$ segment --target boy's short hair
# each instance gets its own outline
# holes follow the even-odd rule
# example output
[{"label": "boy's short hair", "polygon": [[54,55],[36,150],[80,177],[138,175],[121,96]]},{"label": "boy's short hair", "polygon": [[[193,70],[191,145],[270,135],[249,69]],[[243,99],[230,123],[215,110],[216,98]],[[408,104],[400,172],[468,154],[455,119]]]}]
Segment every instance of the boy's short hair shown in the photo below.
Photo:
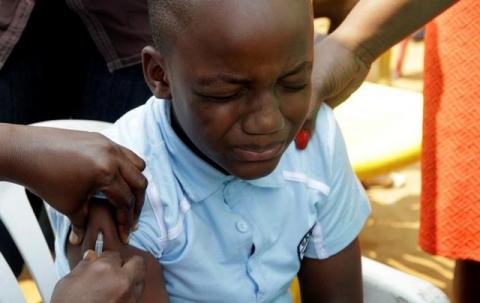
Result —
[{"label": "boy's short hair", "polygon": [[162,52],[167,53],[174,44],[176,39],[187,26],[192,18],[192,8],[197,1],[191,0],[148,0],[148,7],[149,17],[152,35],[155,48]]}]

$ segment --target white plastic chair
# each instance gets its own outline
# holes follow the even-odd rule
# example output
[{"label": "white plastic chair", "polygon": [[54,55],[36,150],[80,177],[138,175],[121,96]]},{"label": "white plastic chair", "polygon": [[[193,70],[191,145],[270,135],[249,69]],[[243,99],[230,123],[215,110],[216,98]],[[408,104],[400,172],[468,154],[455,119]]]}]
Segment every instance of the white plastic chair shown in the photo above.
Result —
[{"label": "white plastic chair", "polygon": [[[25,262],[36,284],[42,298],[44,302],[49,302],[55,285],[58,279],[55,268],[52,256],[50,252],[37,220],[29,203],[24,188],[17,185],[5,182],[0,182],[0,218],[11,235]],[[17,303],[26,302],[24,297],[15,277],[3,257],[0,253],[0,303]]]},{"label": "white plastic chair", "polygon": [[[41,296],[43,302],[49,302],[55,285],[58,279],[52,256],[37,220],[29,203],[24,188],[17,185],[5,182],[0,182],[0,218],[8,230],[19,250],[36,284]],[[20,303],[26,301],[15,277],[11,271],[3,256],[0,253],[0,303]],[[96,121],[78,120],[55,120],[33,124],[37,126],[44,126],[98,132],[112,124],[109,123]]]},{"label": "white plastic chair", "polygon": [[[17,285],[17,281],[14,275],[10,269],[7,262],[0,252],[0,271],[1,275],[0,284],[0,289],[4,289],[8,291],[3,291],[0,295],[0,302],[25,302],[25,300],[20,289]],[[12,289],[12,285],[14,286]]]},{"label": "white plastic chair", "polygon": [[21,289],[18,287],[16,277],[11,271],[9,266],[2,254],[0,252],[0,271],[1,275],[0,284],[0,289],[4,290],[0,295],[0,302],[25,302]]},{"label": "white plastic chair", "polygon": [[398,270],[368,258],[362,256],[363,286],[365,303],[450,303],[448,297],[438,288],[429,282]]},{"label": "white plastic chair", "polygon": [[[412,275],[400,271],[396,269],[373,260],[366,257],[362,257],[363,298],[365,303],[450,303],[448,297],[438,288],[429,282],[418,278]],[[291,291],[293,298],[293,303],[301,303],[300,292],[297,280],[292,284]]]}]

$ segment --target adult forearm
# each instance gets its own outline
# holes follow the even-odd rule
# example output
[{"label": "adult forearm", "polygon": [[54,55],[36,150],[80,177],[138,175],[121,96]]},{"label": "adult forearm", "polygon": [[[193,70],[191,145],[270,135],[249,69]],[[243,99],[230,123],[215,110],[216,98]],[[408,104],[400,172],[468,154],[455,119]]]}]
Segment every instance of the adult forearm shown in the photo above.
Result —
[{"label": "adult forearm", "polygon": [[313,0],[314,18],[326,17],[331,21],[329,30],[330,32],[337,28],[346,17],[359,0]]},{"label": "adult forearm", "polygon": [[455,0],[397,0],[393,1],[377,0],[360,0],[337,30],[333,34],[338,40],[347,47],[356,51],[358,56],[366,62],[371,62],[386,50],[402,39],[406,36],[422,26],[456,2]]},{"label": "adult forearm", "polygon": [[41,137],[46,132],[35,127],[22,125],[0,123],[0,180],[12,182],[28,187],[33,179],[38,175],[32,169],[36,167],[42,167],[41,159],[36,156],[40,154],[44,151],[40,147],[51,146],[47,136]]},{"label": "adult forearm", "polygon": [[87,213],[87,204],[91,197],[99,192],[103,193],[111,205],[115,207],[118,228],[122,238],[126,243],[130,229],[134,224],[133,220],[139,215],[143,204],[147,180],[141,173],[145,167],[145,162],[130,150],[113,142],[101,134],[90,132],[69,130],[56,128],[0,124],[0,180],[5,180],[23,185],[49,203],[53,207],[69,217],[72,223],[72,230],[76,236],[69,239],[75,244],[81,239]]},{"label": "adult forearm", "polygon": [[11,125],[11,124],[0,123],[0,181],[8,181],[19,182],[16,180],[14,166],[15,159],[17,158],[16,153],[17,146],[16,141],[19,138],[20,134],[19,128],[22,126]]}]

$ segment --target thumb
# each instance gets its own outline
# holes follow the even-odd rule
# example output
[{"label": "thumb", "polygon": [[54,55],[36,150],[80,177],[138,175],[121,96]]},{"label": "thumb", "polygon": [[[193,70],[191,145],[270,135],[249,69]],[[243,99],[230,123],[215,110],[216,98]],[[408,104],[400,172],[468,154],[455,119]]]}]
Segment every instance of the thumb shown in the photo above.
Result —
[{"label": "thumb", "polygon": [[96,260],[97,258],[97,257],[94,251],[90,249],[88,249],[83,255],[83,256],[82,260],[88,262],[92,262]]},{"label": "thumb", "polygon": [[69,235],[69,243],[73,245],[78,245],[82,242],[85,232],[83,228],[79,226],[73,225]]},{"label": "thumb", "polygon": [[85,270],[89,265],[89,264],[97,259],[97,257],[94,252],[94,251],[90,249],[86,251],[85,252],[82,258],[74,268],[72,268],[72,273],[77,272],[81,272]]}]

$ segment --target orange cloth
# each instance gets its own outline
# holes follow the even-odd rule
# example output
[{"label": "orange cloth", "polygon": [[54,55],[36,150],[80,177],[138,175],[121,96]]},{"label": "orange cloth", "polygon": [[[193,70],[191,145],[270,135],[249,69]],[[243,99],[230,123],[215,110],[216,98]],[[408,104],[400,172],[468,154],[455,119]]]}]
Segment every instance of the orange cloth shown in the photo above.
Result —
[{"label": "orange cloth", "polygon": [[424,127],[422,161],[422,181],[420,245],[427,252],[457,259],[468,259],[480,261],[480,21],[480,0],[464,0],[459,2],[427,26],[426,44],[424,98]]}]

